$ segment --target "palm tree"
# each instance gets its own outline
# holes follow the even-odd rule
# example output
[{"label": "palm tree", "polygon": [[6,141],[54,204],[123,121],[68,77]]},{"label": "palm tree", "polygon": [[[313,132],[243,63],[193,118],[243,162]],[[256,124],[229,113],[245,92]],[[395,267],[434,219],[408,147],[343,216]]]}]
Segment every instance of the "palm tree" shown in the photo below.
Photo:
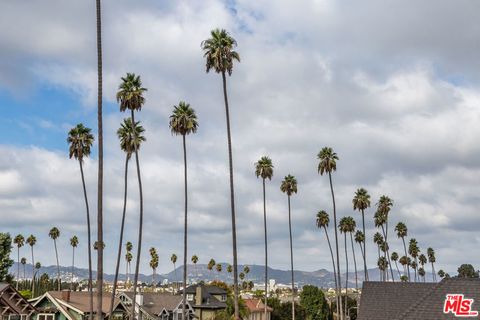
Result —
[{"label": "palm tree", "polygon": [[262,158],[255,163],[255,174],[257,178],[260,177],[262,178],[263,194],[263,202],[264,224],[264,235],[265,257],[265,301],[264,305],[265,305],[264,309],[265,319],[267,318],[267,300],[268,294],[267,290],[268,276],[268,261],[267,238],[267,229],[266,206],[266,202],[265,181],[267,178],[271,180],[273,173],[273,167],[274,167],[270,158],[264,155]]},{"label": "palm tree", "polygon": [[[98,175],[97,198],[97,240],[99,243],[97,254],[97,316],[98,320],[102,320],[103,270],[103,252],[104,248],[103,237],[103,131],[102,108],[102,86],[103,82],[102,77],[102,52],[101,29],[101,0],[96,0],[96,16],[97,53],[97,82],[98,86],[97,95],[97,101],[98,143]],[[90,318],[93,317],[93,301],[91,301],[91,309]],[[89,251],[90,249],[90,241],[89,243]]]},{"label": "palm tree", "polygon": [[70,290],[73,290],[73,281],[74,275],[75,257],[75,248],[78,246],[79,242],[78,238],[75,234],[70,240],[70,244],[72,247],[72,266],[71,279]]},{"label": "palm tree", "polygon": [[171,256],[171,259],[170,259],[174,266],[175,282],[175,283],[178,282],[177,274],[176,270],[176,266],[177,256],[174,252]]},{"label": "palm tree", "polygon": [[[408,257],[406,256],[402,256],[399,260],[400,264],[402,265],[404,270],[404,274],[408,273],[407,272],[407,265],[409,264],[408,261]],[[408,277],[407,278],[409,281]]]},{"label": "palm tree", "polygon": [[248,265],[245,265],[243,269],[243,271],[245,275],[245,277],[247,277],[250,271],[250,269]]},{"label": "palm tree", "polygon": [[221,73],[222,77],[225,108],[227,131],[228,150],[229,160],[230,186],[230,193],[232,228],[233,265],[234,287],[234,319],[237,320],[239,317],[238,290],[238,277],[236,230],[234,195],[233,162],[231,140],[230,119],[227,93],[226,74],[231,76],[233,69],[234,60],[240,62],[240,56],[234,49],[237,45],[236,40],[225,30],[216,29],[211,31],[211,38],[204,40],[201,44],[206,60],[206,73],[213,69],[217,73]]},{"label": "palm tree", "polygon": [[[117,101],[120,105],[120,111],[123,112],[129,109],[131,113],[131,120],[133,124],[136,124],[135,119],[135,111],[140,111],[145,101],[143,94],[147,89],[142,87],[142,83],[140,77],[132,73],[127,73],[126,77],[121,78],[122,82],[119,86],[119,89],[116,96]],[[143,196],[142,185],[138,152],[138,148],[136,145],[137,138],[136,137],[136,131],[134,130],[134,135],[133,139],[137,173],[140,203],[139,207],[139,221],[138,244],[134,279],[133,290],[133,296],[136,297],[137,284],[140,264],[142,244],[143,226]],[[135,304],[132,304],[132,318],[135,314]]]},{"label": "palm tree", "polygon": [[216,271],[220,273],[222,272],[222,266],[219,262],[217,265],[216,263]]},{"label": "palm tree", "polygon": [[434,265],[435,261],[436,263],[435,253],[433,249],[434,248],[429,247],[427,250],[428,262],[431,263],[432,269],[432,279],[435,283],[436,281],[436,275]]},{"label": "palm tree", "polygon": [[415,264],[416,267],[414,268],[415,270],[415,283],[417,280],[417,272],[416,270],[418,265],[417,258],[419,254],[420,249],[419,251],[418,242],[415,240],[417,239],[411,238],[409,244],[409,254],[414,258]]},{"label": "palm tree", "polygon": [[424,282],[425,282],[425,270],[423,266],[419,268],[418,271],[419,276],[419,280],[420,282],[420,277],[422,277]]},{"label": "palm tree", "polygon": [[34,265],[34,272],[32,278],[32,288],[33,286],[32,293],[32,297],[35,297],[35,287],[34,282],[35,284],[35,278],[37,274],[40,270],[41,268],[41,264],[40,262],[36,262]]},{"label": "palm tree", "polygon": [[356,223],[353,217],[347,217],[348,221],[347,222],[347,232],[351,233],[350,234],[350,236],[352,251],[354,263],[355,277],[356,289],[358,293],[358,276],[357,269],[355,252],[354,247],[353,238],[353,234],[355,231],[356,227]]},{"label": "palm tree", "polygon": [[[423,277],[424,283],[426,279],[425,278],[425,271],[424,266],[427,262],[427,258],[424,254],[420,254],[418,258],[419,263],[421,264],[421,268],[423,271]],[[421,275],[420,273],[419,271],[419,275]],[[419,270],[420,272],[420,269]]]},{"label": "palm tree", "polygon": [[195,268],[196,277],[198,277],[197,267],[197,263],[199,259],[197,255],[193,255],[191,259],[192,263],[194,264]]},{"label": "palm tree", "polygon": [[294,176],[288,174],[284,179],[281,184],[280,189],[282,192],[287,194],[288,203],[289,223],[290,248],[291,271],[292,289],[292,320],[295,320],[295,302],[294,277],[293,254],[293,243],[292,238],[291,215],[291,207],[290,198],[292,194],[297,193],[297,182]]},{"label": "palm tree", "polygon": [[[371,205],[370,200],[370,196],[367,190],[363,188],[359,188],[355,193],[354,197],[352,201],[354,210],[358,210],[361,212],[362,216],[363,235],[367,234],[366,233],[365,228],[365,218],[364,211]],[[364,265],[364,277],[367,282],[368,280],[368,272],[366,260],[366,244],[363,240],[363,245],[362,254]]]},{"label": "palm tree", "polygon": [[116,266],[111,298],[109,314],[111,318],[112,314],[118,279],[123,240],[125,220],[126,215],[128,182],[128,169],[129,161],[131,158],[132,153],[139,149],[142,142],[147,141],[143,134],[145,130],[140,124],[140,122],[133,123],[131,117],[123,120],[120,127],[117,131],[117,135],[120,141],[120,148],[124,151],[126,156],[125,160],[124,181],[124,194],[122,216],[120,231],[118,248]]},{"label": "palm tree", "polygon": [[156,270],[158,267],[159,262],[159,258],[156,249],[153,247],[151,247],[149,251],[150,253],[151,259],[149,264],[152,269],[152,282],[154,289],[156,286]]},{"label": "palm tree", "polygon": [[[324,173],[328,173],[333,205],[333,212],[334,216],[336,253],[336,259],[338,288],[337,295],[339,295],[341,291],[341,274],[339,262],[339,252],[337,227],[336,206],[335,199],[332,181],[331,175],[332,171],[336,171],[336,161],[339,159],[336,153],[329,147],[325,147],[318,153],[317,157],[320,161],[318,165],[318,171],[322,176]],[[343,312],[342,301],[343,300],[339,299],[340,309],[340,320],[343,320]]]},{"label": "palm tree", "polygon": [[[397,237],[402,239],[402,243],[403,242],[405,256],[408,256],[405,241],[405,237],[409,236],[408,235],[408,229],[406,225],[402,222],[398,222],[395,228],[395,230],[397,233]],[[409,266],[407,263],[408,279],[410,282],[410,273]]]},{"label": "palm tree", "polygon": [[131,262],[133,258],[133,256],[131,252],[133,249],[133,244],[129,241],[127,241],[125,247],[126,245],[126,253],[125,257],[126,261],[126,273],[125,286],[130,282],[129,275],[130,272],[131,274]]},{"label": "palm tree", "polygon": [[14,238],[14,243],[17,247],[17,270],[16,289],[18,290],[19,281],[20,277],[20,248],[24,246],[25,240],[23,235],[19,234]]},{"label": "palm tree", "polygon": [[35,264],[33,247],[36,243],[37,241],[35,236],[31,235],[26,239],[26,242],[30,245],[31,249],[32,263],[32,298],[34,297],[35,287],[34,275],[35,273]]},{"label": "palm tree", "polygon": [[23,280],[25,281],[26,278],[26,274],[25,269],[27,261],[25,257],[22,257],[20,260],[21,265],[22,263],[23,269]]},{"label": "palm tree", "polygon": [[230,275],[232,273],[233,269],[232,265],[230,264],[228,264],[227,267],[227,271]]},{"label": "palm tree", "polygon": [[345,301],[345,318],[347,318],[348,292],[348,263],[347,242],[347,237],[346,239],[347,233],[351,233],[352,227],[352,225],[354,230],[355,222],[352,217],[343,217],[340,221],[338,226],[340,233],[344,233],[345,260],[346,258],[346,271],[345,278],[346,276],[345,285],[346,292]]},{"label": "palm tree", "polygon": [[358,242],[361,251],[362,257],[364,256],[363,247],[363,245],[362,245],[365,241],[365,237],[364,233],[360,230],[358,230],[355,232],[354,239],[357,244]]},{"label": "palm tree", "polygon": [[[373,240],[376,245],[377,243],[378,259],[380,259],[380,247],[384,241],[384,239],[382,235],[378,232],[376,232],[373,237]],[[381,278],[385,278],[385,275],[380,271],[383,271],[379,268]],[[379,267],[378,263],[377,264]]]},{"label": "palm tree", "polygon": [[324,229],[328,244],[330,250],[333,270],[335,282],[336,293],[336,311],[337,317],[339,314],[339,305],[340,295],[338,294],[339,290],[338,282],[336,274],[336,270],[337,270],[331,244],[330,242],[328,233],[327,228],[329,224],[329,216],[327,212],[323,210],[322,210],[317,213],[316,218],[316,224],[317,228],[321,229],[322,228]]},{"label": "palm tree", "polygon": [[213,268],[216,264],[215,260],[212,258],[209,262],[207,266],[207,269],[210,270],[210,275]]},{"label": "palm tree", "polygon": [[56,239],[60,236],[60,232],[58,228],[57,227],[53,227],[49,232],[49,237],[54,240],[54,245],[56,257],[57,267],[57,273],[58,291],[62,290],[61,289],[60,278],[60,270],[59,265],[58,252],[56,243]]},{"label": "palm tree", "polygon": [[244,281],[243,280],[245,279],[245,275],[244,272],[241,272],[239,275],[240,280]]},{"label": "palm tree", "polygon": [[399,270],[397,262],[399,258],[399,256],[397,252],[392,252],[391,256],[391,260],[395,262],[396,268],[398,273],[399,279],[401,278],[401,274]]},{"label": "palm tree", "polygon": [[91,240],[90,212],[83,169],[83,163],[84,157],[89,157],[94,139],[91,129],[86,127],[80,123],[69,131],[67,141],[69,144],[69,158],[74,157],[79,163],[84,197],[86,209],[87,227],[88,263],[89,276],[88,283],[88,290],[90,294],[89,303],[89,319],[93,319],[93,301],[92,278],[93,280],[92,271],[92,256],[91,251],[92,247]]},{"label": "palm tree", "polygon": [[186,316],[186,297],[187,265],[187,236],[188,234],[187,229],[188,225],[187,220],[188,197],[187,186],[187,164],[186,141],[186,135],[196,132],[198,127],[197,117],[195,112],[188,103],[181,101],[178,106],[174,106],[174,110],[170,118],[170,122],[169,124],[172,134],[182,136],[184,159],[184,199],[185,203],[184,221],[184,249],[183,284],[183,320]]},{"label": "palm tree", "polygon": [[443,279],[445,277],[445,273],[441,268],[438,272],[439,277]]},{"label": "palm tree", "polygon": [[[393,283],[395,282],[393,273],[393,269],[391,265],[390,259],[390,255],[388,249],[388,221],[389,213],[393,205],[393,202],[388,196],[382,195],[379,200],[377,204],[377,210],[374,217],[375,221],[375,227],[381,227],[385,242],[386,242],[387,251],[384,253],[384,257],[387,259]],[[388,271],[387,273],[387,281],[388,279]]]},{"label": "palm tree", "polygon": [[[387,271],[388,267],[388,262],[385,256],[380,256],[378,260],[377,264],[379,268],[379,269],[384,275],[388,273]],[[385,280],[385,275],[384,278]]]}]

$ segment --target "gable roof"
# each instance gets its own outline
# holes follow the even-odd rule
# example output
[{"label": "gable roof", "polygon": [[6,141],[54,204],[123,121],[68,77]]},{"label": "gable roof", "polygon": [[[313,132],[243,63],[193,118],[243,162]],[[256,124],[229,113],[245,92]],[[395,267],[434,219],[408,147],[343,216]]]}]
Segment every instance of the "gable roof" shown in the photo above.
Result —
[{"label": "gable roof", "polygon": [[[250,312],[264,312],[265,308],[265,306],[261,299],[255,299],[251,298],[253,299],[244,299],[245,304],[247,308],[248,308]],[[271,307],[267,306],[267,312],[270,312],[274,310]]]},{"label": "gable roof", "polygon": [[[211,285],[200,284],[196,284],[187,287],[186,292],[188,294],[195,294],[196,292],[197,287],[201,287],[202,288],[202,292],[205,292],[212,295],[222,295],[227,294],[227,291],[217,286]],[[182,294],[183,290],[179,290],[179,294]]]},{"label": "gable roof", "polygon": [[[226,296],[227,292],[226,290],[216,286],[210,285],[200,284],[196,284],[190,286],[186,288],[186,293],[195,295],[195,299],[192,301],[192,305],[194,308],[215,309],[224,309],[227,307],[226,303],[219,300],[214,296],[218,296],[216,295]],[[202,295],[201,300],[201,304],[197,305],[196,289],[200,286]],[[178,293],[180,295],[184,294],[181,289]]]},{"label": "gable roof", "polygon": [[357,319],[360,320],[378,320],[382,319],[401,320],[428,320],[451,319],[455,317],[451,314],[444,314],[443,311],[444,302],[447,294],[464,294],[466,298],[474,299],[473,310],[480,311],[480,279],[451,278],[444,279],[439,283],[415,283],[403,282],[399,283],[383,282],[364,282]]},{"label": "gable roof", "polygon": [[[90,313],[90,305],[89,300],[90,292],[82,292],[74,291],[70,292],[70,300],[68,301],[63,300],[62,296],[62,292],[54,291],[49,291],[48,295],[56,300],[60,304],[71,308],[81,313]],[[103,294],[102,299],[102,312],[107,315],[108,315],[110,307],[111,297],[109,294]],[[95,315],[97,308],[97,300],[94,296],[93,303],[93,309]],[[119,299],[115,297],[114,304],[114,309],[121,303]]]},{"label": "gable roof", "polygon": [[363,283],[357,320],[375,320],[394,319],[394,316],[402,313],[419,299],[436,286],[436,283],[387,282],[367,281]]},{"label": "gable roof", "polygon": [[35,307],[26,300],[14,287],[7,283],[0,283],[0,306],[2,310],[2,314],[8,315],[9,314],[26,314],[30,315],[36,311]]},{"label": "gable roof", "polygon": [[[174,295],[170,293],[163,293],[143,292],[143,304],[141,307],[144,311],[151,315],[159,315],[164,309],[170,312],[174,310],[179,304],[182,300],[182,296]],[[130,298],[130,300],[133,300],[133,292],[124,292],[124,294]]]}]

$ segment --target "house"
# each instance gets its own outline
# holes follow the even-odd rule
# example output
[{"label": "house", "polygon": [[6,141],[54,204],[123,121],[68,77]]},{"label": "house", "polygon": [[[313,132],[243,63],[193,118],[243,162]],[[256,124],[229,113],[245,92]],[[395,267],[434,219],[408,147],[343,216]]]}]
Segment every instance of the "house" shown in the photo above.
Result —
[{"label": "house", "polygon": [[249,315],[247,319],[248,320],[270,320],[271,318],[271,313],[273,310],[272,308],[267,306],[267,316],[265,319],[265,306],[261,299],[245,299],[244,302],[249,311]]},{"label": "house", "polygon": [[380,282],[364,282],[360,302],[357,319],[360,320],[378,320],[382,319],[401,320],[430,320],[453,319],[457,317],[465,317],[467,316],[479,319],[480,310],[480,279],[453,278],[445,279],[438,283]]},{"label": "house", "polygon": [[0,283],[0,319],[5,320],[28,320],[33,319],[36,310],[14,287],[9,284],[5,283]]},{"label": "house", "polygon": [[[33,300],[33,305],[37,310],[36,320],[87,320],[90,311],[89,292],[81,292],[66,290],[60,292],[56,291],[50,291],[39,297]],[[114,301],[114,305],[112,315],[112,320],[121,320],[128,319],[128,310],[121,300],[117,298]],[[105,320],[109,318],[109,313],[111,298],[110,294],[105,293],[103,296],[102,305],[102,316]],[[93,314],[96,318],[97,302],[96,296],[94,296],[93,303]]]},{"label": "house", "polygon": [[[196,317],[201,320],[214,320],[214,319],[218,312],[225,310],[227,306],[226,302],[227,300],[227,292],[226,290],[216,286],[201,284],[196,284],[190,286],[186,288],[186,294],[187,300],[192,306],[194,310]],[[184,293],[181,289],[178,294],[181,296]]]},{"label": "house", "polygon": [[[135,312],[140,315],[140,319],[145,320],[178,320],[182,318],[183,302],[182,296],[176,295],[170,293],[146,292],[145,293],[137,294]],[[126,306],[131,308],[133,300],[133,292],[121,292],[118,297]],[[189,315],[188,319],[194,319],[194,311],[191,305],[187,301],[186,306]]]}]

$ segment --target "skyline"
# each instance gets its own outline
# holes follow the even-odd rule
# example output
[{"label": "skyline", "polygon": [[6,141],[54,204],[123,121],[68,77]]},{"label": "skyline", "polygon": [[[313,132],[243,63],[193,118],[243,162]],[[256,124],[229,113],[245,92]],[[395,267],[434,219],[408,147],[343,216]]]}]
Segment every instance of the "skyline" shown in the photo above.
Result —
[{"label": "skyline", "polygon": [[[296,269],[316,270],[330,267],[329,252],[323,233],[315,227],[315,215],[321,208],[332,214],[328,179],[317,174],[317,153],[323,146],[331,146],[340,157],[333,177],[339,216],[353,215],[359,226],[360,214],[352,210],[351,200],[356,189],[364,186],[372,195],[372,206],[383,193],[394,199],[389,232],[399,220],[409,226],[409,236],[417,239],[423,253],[429,245],[436,250],[438,269],[454,272],[461,263],[479,264],[462,252],[473,252],[480,243],[476,205],[480,198],[475,192],[480,172],[480,149],[475,140],[480,130],[476,122],[480,117],[480,65],[474,54],[480,30],[473,28],[480,4],[469,2],[428,1],[412,6],[398,0],[389,5],[377,0],[362,4],[330,1],[303,1],[301,6],[266,1],[260,4],[253,1],[170,1],[161,6],[152,1],[104,3],[105,203],[106,272],[112,273],[122,201],[123,157],[115,133],[124,115],[120,114],[114,96],[121,77],[128,71],[140,74],[147,89],[145,106],[138,116],[146,130],[146,140],[140,152],[145,195],[145,249],[155,245],[160,256],[159,274],[171,268],[170,253],[182,254],[182,157],[180,140],[169,133],[168,116],[176,103],[185,99],[198,112],[199,132],[189,138],[190,210],[189,255],[198,254],[202,263],[211,258],[224,262],[231,258],[226,147],[219,78],[205,72],[200,44],[214,27],[227,28],[237,40],[241,59],[229,81],[237,204],[239,264],[262,264],[263,254],[261,181],[254,176],[254,162],[267,154],[275,165],[273,180],[267,182],[267,217],[269,225],[270,267],[288,269],[289,259],[284,250],[288,244],[287,199],[279,190],[281,180],[289,173],[297,177],[299,193],[291,197]],[[4,116],[0,123],[0,217],[3,231],[37,235],[36,253],[42,253],[41,264],[54,264],[53,242],[47,236],[52,225],[60,228],[59,257],[70,257],[69,238],[76,233],[81,240],[77,251],[78,267],[85,267],[86,243],[83,202],[77,162],[68,159],[67,131],[79,121],[95,130],[96,61],[92,4],[75,1],[69,4],[53,0],[41,4],[7,3],[0,14],[0,23],[11,26],[21,24],[24,28],[1,28],[0,100]],[[131,184],[125,239],[134,242],[137,228],[136,186]],[[376,250],[372,242],[374,208],[367,210],[367,265],[374,267]],[[92,208],[96,187],[96,149],[91,160],[86,160],[85,171]],[[391,251],[401,251],[401,240],[390,236]],[[144,248],[141,272],[148,271],[148,253]]]}]

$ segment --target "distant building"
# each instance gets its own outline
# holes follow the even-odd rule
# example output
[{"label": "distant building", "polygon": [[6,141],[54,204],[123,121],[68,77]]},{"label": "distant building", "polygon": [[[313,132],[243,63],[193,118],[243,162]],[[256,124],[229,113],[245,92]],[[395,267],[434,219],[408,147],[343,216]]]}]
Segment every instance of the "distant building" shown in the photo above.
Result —
[{"label": "distant building", "polygon": [[[480,314],[480,279],[451,278],[445,279],[438,283],[382,282],[366,281],[363,285],[357,319],[360,320],[381,320],[385,319],[396,320],[430,320],[453,319],[457,317],[466,317],[468,312],[472,318],[478,319]],[[464,305],[460,305],[463,300]],[[450,299],[447,295],[451,295]],[[444,307],[448,307],[446,311]]]},{"label": "distant building", "polygon": [[2,320],[32,320],[37,310],[32,305],[24,298],[19,293],[14,287],[9,284],[5,283],[0,283],[0,315]]},{"label": "distant building", "polygon": [[265,319],[265,306],[261,299],[245,299],[245,304],[249,311],[249,315],[247,319],[248,320],[270,320],[271,318],[271,313],[273,309],[267,306],[267,316]]}]

